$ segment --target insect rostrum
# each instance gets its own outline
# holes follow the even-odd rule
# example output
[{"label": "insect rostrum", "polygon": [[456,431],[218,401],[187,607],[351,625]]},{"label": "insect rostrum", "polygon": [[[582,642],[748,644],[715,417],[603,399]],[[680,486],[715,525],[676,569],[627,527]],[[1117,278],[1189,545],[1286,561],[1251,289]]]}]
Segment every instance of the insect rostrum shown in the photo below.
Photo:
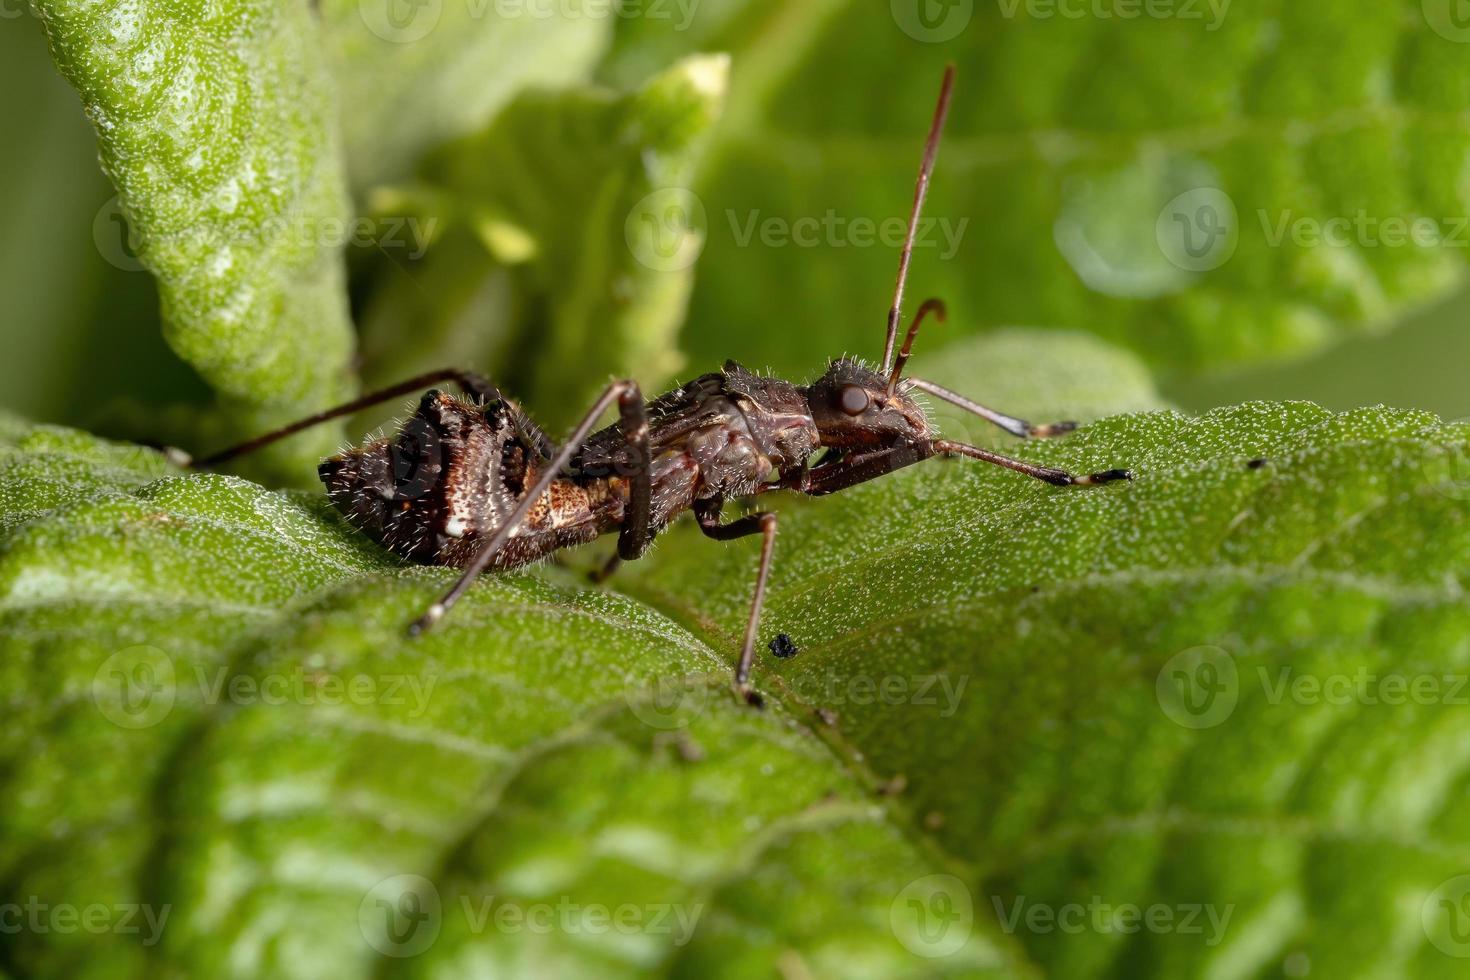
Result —
[{"label": "insect rostrum", "polygon": [[[405,559],[464,569],[456,585],[409,628],[416,633],[437,623],[483,570],[519,567],[615,530],[618,534],[617,560],[639,559],[656,535],[688,509],[706,535],[719,540],[761,535],[761,559],[734,681],[746,695],[777,528],[777,515],[765,510],[722,524],[724,503],[782,489],[821,497],[939,455],[960,455],[1006,467],[1056,485],[1095,485],[1130,478],[1123,469],[1079,477],[938,437],[914,395],[921,391],[969,410],[1019,437],[1046,437],[1070,431],[1070,422],[1039,427],[971,401],[958,393],[903,374],[919,328],[930,313],[944,319],[944,305],[933,299],[921,305],[895,357],[894,349],[914,235],[933,167],[952,88],[953,69],[947,70],[925,150],[889,318],[881,371],[847,358],[832,361],[823,376],[806,385],[754,374],[733,361],[647,403],[633,381],[610,384],[563,445],[555,445],[514,402],[489,382],[468,371],[445,370],[414,378],[199,461],[212,466],[324,421],[448,380],[459,384],[463,396],[430,389],[398,433],[328,458],[318,470],[333,504],[362,531]],[[596,423],[615,404],[619,421],[599,430]]]}]

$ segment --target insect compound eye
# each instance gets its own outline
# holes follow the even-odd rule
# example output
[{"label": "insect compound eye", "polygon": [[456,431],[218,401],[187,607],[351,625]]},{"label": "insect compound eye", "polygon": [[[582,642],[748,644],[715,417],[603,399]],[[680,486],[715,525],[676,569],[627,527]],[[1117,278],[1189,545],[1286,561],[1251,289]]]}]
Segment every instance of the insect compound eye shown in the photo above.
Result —
[{"label": "insect compound eye", "polygon": [[848,385],[839,390],[837,400],[837,404],[841,411],[850,416],[858,416],[865,412],[870,404],[870,397],[867,391],[860,386]]}]

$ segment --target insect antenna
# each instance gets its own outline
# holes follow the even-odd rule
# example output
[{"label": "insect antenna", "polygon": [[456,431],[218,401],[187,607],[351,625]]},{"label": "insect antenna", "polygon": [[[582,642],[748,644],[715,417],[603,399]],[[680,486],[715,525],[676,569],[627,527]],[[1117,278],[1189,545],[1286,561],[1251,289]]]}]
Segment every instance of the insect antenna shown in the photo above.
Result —
[{"label": "insect antenna", "polygon": [[909,360],[915,339],[926,316],[932,312],[942,324],[947,321],[947,310],[942,300],[932,298],[925,301],[916,313],[893,365],[888,384],[886,396],[891,399],[895,392],[903,370]]},{"label": "insect antenna", "polygon": [[889,311],[882,372],[889,372],[901,316],[901,307],[919,221],[937,156],[941,136],[949,108],[955,73],[955,66],[951,64],[946,67],[935,113],[927,139],[916,185],[914,201],[901,254],[893,300]]}]

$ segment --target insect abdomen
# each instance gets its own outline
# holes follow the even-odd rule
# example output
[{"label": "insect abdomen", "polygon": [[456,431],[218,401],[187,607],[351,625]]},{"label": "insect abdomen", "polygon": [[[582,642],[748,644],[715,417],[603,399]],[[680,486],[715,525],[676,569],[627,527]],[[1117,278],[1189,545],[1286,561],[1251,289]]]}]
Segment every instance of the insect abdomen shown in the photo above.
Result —
[{"label": "insect abdomen", "polygon": [[[408,559],[431,564],[464,565],[476,554],[480,542],[509,515],[534,476],[537,451],[516,433],[511,406],[497,401],[481,406],[432,390],[392,439],[377,440],[325,460],[318,469],[331,502],[348,520],[388,549]],[[540,556],[525,554],[525,547],[508,547],[496,567],[510,567]]]}]

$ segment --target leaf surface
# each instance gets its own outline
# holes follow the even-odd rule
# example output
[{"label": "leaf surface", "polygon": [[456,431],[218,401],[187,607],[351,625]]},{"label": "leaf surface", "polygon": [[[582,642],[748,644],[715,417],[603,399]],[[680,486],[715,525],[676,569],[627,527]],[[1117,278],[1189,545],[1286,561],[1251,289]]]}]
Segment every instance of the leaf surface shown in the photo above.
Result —
[{"label": "leaf surface", "polygon": [[[439,631],[410,643],[402,625],[453,577],[446,569],[400,568],[307,495],[270,493],[232,477],[175,474],[151,452],[13,420],[0,423],[0,661],[10,718],[1,743],[0,880],[8,894],[66,902],[152,902],[172,909],[160,937],[22,934],[6,961],[28,976],[103,970],[100,947],[144,970],[210,975],[515,975],[542,968],[587,975],[771,975],[1250,975],[1304,962],[1331,975],[1452,976],[1454,882],[1470,855],[1462,806],[1470,721],[1451,695],[1390,700],[1383,678],[1460,678],[1470,657],[1470,431],[1423,414],[1378,408],[1337,415],[1306,404],[1252,404],[1191,418],[1160,410],[1132,360],[1100,356],[1095,341],[1054,336],[1036,346],[1003,336],[923,368],[946,381],[992,376],[997,402],[1040,418],[1050,399],[1018,390],[1043,354],[1060,385],[1093,385],[1083,418],[1129,406],[1059,442],[1019,446],[1025,457],[1085,470],[1126,463],[1139,474],[1131,486],[1055,489],[959,461],[931,463],[817,503],[784,502],[767,630],[789,633],[801,652],[757,667],[766,711],[735,706],[725,687],[754,568],[752,541],[716,545],[676,528],[649,562],[624,570],[617,593],[585,590],[569,572],[482,581]],[[1374,694],[1315,700],[1292,684],[1362,674]],[[1029,912],[1081,908],[1083,929],[1044,928]],[[1139,928],[1144,909],[1169,909],[1173,927]],[[622,904],[632,929],[607,924]]]}]

